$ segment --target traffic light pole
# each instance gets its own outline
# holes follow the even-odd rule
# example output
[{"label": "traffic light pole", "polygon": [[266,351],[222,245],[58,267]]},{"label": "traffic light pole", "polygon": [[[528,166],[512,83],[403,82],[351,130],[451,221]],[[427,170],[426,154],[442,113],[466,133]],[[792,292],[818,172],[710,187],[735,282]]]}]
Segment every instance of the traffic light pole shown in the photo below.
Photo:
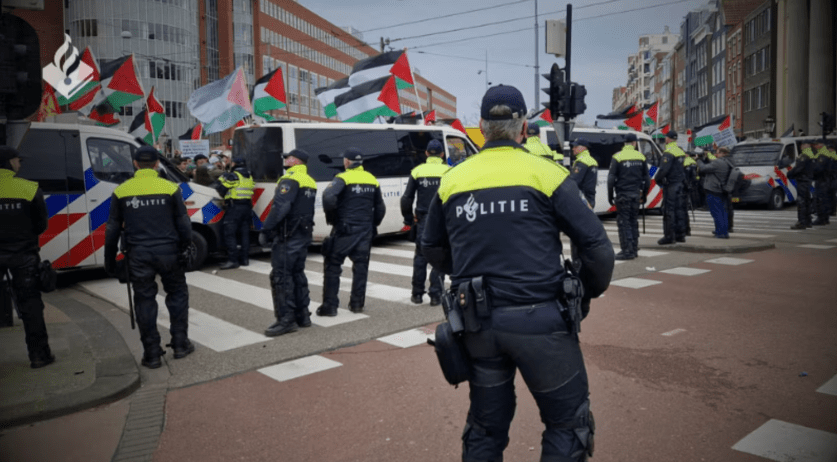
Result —
[{"label": "traffic light pole", "polygon": [[[564,76],[565,82],[571,82],[571,76],[570,72],[571,68],[571,53],[572,45],[571,41],[572,37],[572,4],[567,4],[567,11],[566,42],[566,46]],[[563,125],[564,133],[564,140],[569,141],[571,134],[571,127],[568,119],[565,115],[564,127]]]}]

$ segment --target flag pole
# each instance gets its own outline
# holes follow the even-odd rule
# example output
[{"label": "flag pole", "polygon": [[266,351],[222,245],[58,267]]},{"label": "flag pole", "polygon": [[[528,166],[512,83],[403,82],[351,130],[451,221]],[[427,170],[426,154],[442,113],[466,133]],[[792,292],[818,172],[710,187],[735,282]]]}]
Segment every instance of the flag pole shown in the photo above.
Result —
[{"label": "flag pole", "polygon": [[[424,116],[420,98],[417,89],[417,80],[416,80],[412,69],[412,65],[409,66],[410,69],[411,77],[414,83],[414,91],[416,96],[416,100],[420,113],[422,117],[422,123],[424,123],[425,116]],[[407,53],[407,48],[403,48],[403,53]]]}]

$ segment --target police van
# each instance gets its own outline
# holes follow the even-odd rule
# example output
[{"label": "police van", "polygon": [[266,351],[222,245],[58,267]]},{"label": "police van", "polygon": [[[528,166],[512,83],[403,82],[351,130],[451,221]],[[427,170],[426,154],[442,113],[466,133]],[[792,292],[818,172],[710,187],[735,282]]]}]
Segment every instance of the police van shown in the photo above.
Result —
[{"label": "police van", "polygon": [[[662,190],[653,179],[662,157],[662,151],[649,135],[640,132],[611,129],[589,128],[575,128],[571,135],[571,139],[582,137],[588,140],[590,144],[588,149],[598,165],[598,176],[594,211],[598,214],[605,214],[615,212],[615,207],[608,204],[607,197],[607,178],[612,157],[624,147],[624,138],[627,133],[634,133],[638,140],[638,150],[645,155],[649,166],[649,173],[651,177],[651,187],[645,206],[648,210],[661,207],[662,197]],[[569,169],[571,152],[568,142],[562,148],[553,126],[540,127],[540,139],[553,150],[564,154],[564,165]],[[466,129],[470,138],[480,146],[485,142],[479,128],[470,127]]]},{"label": "police van", "polygon": [[[47,229],[39,238],[41,258],[50,260],[55,268],[64,270],[100,266],[104,266],[104,238],[112,194],[118,185],[134,176],[133,154],[139,146],[136,140],[122,131],[77,123],[31,123],[28,128],[18,125],[13,137],[20,139],[18,149],[24,158],[18,176],[38,183],[45,196],[49,219]],[[188,178],[166,159],[161,157],[161,176],[179,184],[192,224],[192,250],[194,263],[190,270],[200,267],[209,253],[220,248],[220,221],[223,215],[221,197],[214,189],[187,182]]]},{"label": "police van", "polygon": [[317,195],[315,203],[314,241],[320,241],[330,233],[330,227],[326,223],[322,203],[322,194],[335,175],[344,171],[342,153],[347,147],[355,147],[364,153],[363,169],[374,175],[379,181],[387,212],[378,230],[379,235],[399,232],[404,225],[400,209],[400,199],[404,192],[412,169],[426,160],[425,151],[430,140],[440,140],[445,148],[447,159],[473,155],[478,151],[465,134],[450,127],[392,124],[325,123],[279,122],[240,127],[235,131],[233,153],[234,157],[244,157],[256,183],[254,194],[254,229],[260,230],[271,209],[276,183],[283,173],[283,154],[300,148],[309,154],[308,173],[317,183]]},{"label": "police van", "polygon": [[[785,138],[764,138],[744,141],[736,145],[731,151],[732,160],[750,182],[749,187],[732,199],[733,203],[766,205],[768,209],[775,210],[781,209],[784,205],[795,201],[798,195],[795,180],[787,179],[787,173],[793,168],[800,153],[802,144],[815,142],[813,137],[787,137]],[[837,137],[829,136],[828,140],[835,141]]]}]

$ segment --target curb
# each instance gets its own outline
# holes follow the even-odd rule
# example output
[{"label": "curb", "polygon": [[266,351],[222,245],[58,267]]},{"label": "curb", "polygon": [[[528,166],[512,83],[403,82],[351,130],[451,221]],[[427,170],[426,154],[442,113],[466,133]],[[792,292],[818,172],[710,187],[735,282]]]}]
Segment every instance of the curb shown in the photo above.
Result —
[{"label": "curb", "polygon": [[[117,330],[102,316],[91,308],[71,298],[53,293],[43,295],[43,299],[58,308],[76,324],[84,334],[89,342],[96,361],[96,379],[91,386],[68,394],[56,395],[44,400],[0,408],[0,429],[32,423],[69,414],[119,400],[129,395],[140,387],[140,378],[135,359]],[[118,352],[107,357],[101,357],[101,352]]]},{"label": "curb", "polygon": [[763,242],[762,243],[722,246],[691,245],[685,244],[679,244],[665,247],[661,246],[659,248],[666,248],[672,250],[693,253],[748,253],[773,249],[777,247],[774,242]]}]

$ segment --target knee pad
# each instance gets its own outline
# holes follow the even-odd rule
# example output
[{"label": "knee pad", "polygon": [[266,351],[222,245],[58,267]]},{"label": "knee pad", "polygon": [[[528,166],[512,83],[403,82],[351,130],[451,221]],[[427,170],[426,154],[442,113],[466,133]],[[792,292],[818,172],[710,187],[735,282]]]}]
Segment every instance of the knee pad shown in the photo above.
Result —
[{"label": "knee pad", "polygon": [[564,423],[572,425],[572,429],[584,449],[573,454],[572,457],[579,461],[586,461],[588,457],[592,457],[594,449],[594,442],[595,424],[593,415],[590,409],[590,401],[588,398],[579,406],[574,414],[572,421]]}]

